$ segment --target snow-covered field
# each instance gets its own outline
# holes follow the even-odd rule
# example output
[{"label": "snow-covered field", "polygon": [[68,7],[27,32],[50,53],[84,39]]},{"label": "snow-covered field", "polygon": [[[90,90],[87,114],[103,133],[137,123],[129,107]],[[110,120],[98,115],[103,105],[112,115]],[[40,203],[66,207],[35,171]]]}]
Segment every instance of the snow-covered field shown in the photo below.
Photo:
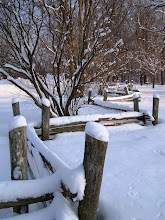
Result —
[{"label": "snow-covered field", "polygon": [[[100,215],[104,216],[104,219],[109,220],[165,220],[165,131],[165,86],[157,86],[154,90],[149,86],[139,87],[142,97],[142,102],[140,102],[140,108],[148,111],[152,114],[152,102],[153,94],[159,94],[160,98],[159,124],[156,126],[148,125],[144,127],[134,124],[107,128],[109,133],[109,143],[106,156],[103,180],[100,197]],[[11,103],[12,98],[17,97],[21,103],[21,114],[25,116],[29,122],[41,118],[40,110],[34,106],[25,94],[4,80],[0,82],[0,181],[6,180],[10,180],[10,165],[9,158],[8,135],[8,122],[12,116]],[[45,142],[49,148],[58,154],[71,168],[75,168],[82,163],[83,159],[85,136],[83,132],[58,134],[54,140]],[[79,114],[104,114],[115,113],[112,111],[94,106],[87,106],[79,110]],[[0,218],[8,217],[12,215],[12,209],[0,210]],[[124,105],[133,106],[132,102],[122,103]]]}]

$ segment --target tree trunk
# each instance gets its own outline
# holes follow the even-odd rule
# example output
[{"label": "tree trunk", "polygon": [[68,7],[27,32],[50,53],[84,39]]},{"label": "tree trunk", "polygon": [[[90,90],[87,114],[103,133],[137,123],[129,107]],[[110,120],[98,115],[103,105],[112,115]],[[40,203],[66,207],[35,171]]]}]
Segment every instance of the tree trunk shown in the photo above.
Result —
[{"label": "tree trunk", "polygon": [[153,79],[153,88],[155,88],[155,74],[154,72]]},{"label": "tree trunk", "polygon": [[161,85],[164,85],[164,71],[162,69],[161,74]]},{"label": "tree trunk", "polygon": [[143,74],[141,72],[140,77],[140,84],[142,87],[143,83]]}]

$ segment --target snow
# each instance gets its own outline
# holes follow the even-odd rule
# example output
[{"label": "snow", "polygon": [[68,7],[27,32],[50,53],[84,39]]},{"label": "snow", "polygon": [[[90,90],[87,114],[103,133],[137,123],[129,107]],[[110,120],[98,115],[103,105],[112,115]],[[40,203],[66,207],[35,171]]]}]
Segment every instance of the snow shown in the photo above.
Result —
[{"label": "snow", "polygon": [[21,173],[20,167],[15,167],[15,168],[13,172],[14,179],[16,180],[20,178],[21,180],[22,176],[22,171]]},{"label": "snow", "polygon": [[[118,119],[130,117],[135,117],[144,115],[142,113],[134,112],[121,112],[123,113],[113,114],[97,114],[85,115],[67,116],[60,117],[54,118],[50,118],[50,125],[54,125],[56,126],[69,124],[77,122],[84,122],[93,121],[97,121],[100,119],[106,118],[113,119]],[[134,109],[127,106],[114,103],[109,103],[102,101],[97,100],[95,103],[95,104],[99,103],[101,105],[105,107],[119,108],[123,109],[132,110]],[[36,124],[37,126],[37,123]]]},{"label": "snow", "polygon": [[154,98],[155,98],[159,99],[159,95],[158,94],[154,94],[153,97]]},{"label": "snow", "polygon": [[[160,86],[156,85],[154,90],[150,84],[146,86],[138,86],[142,97],[142,101],[138,103],[140,108],[152,113],[153,94],[158,94],[160,98],[159,115],[159,124],[155,126],[150,125],[146,126],[142,126],[135,124],[130,124],[118,126],[107,127],[109,135],[109,139],[104,168],[104,172],[100,196],[99,213],[106,220],[165,220],[165,174],[164,170],[165,164],[165,144],[164,140],[165,128],[165,119],[164,115],[165,109],[165,86]],[[0,191],[3,195],[0,199],[5,197],[5,193],[12,197],[14,195],[22,195],[28,191],[23,192],[23,183],[17,181],[20,187],[16,184],[12,191],[9,190],[10,186],[10,165],[8,135],[8,124],[12,115],[11,101],[13,97],[19,97],[21,108],[21,112],[26,118],[28,122],[40,119],[41,113],[25,95],[25,94],[9,83],[5,80],[0,81],[0,176]],[[47,147],[48,154],[57,154],[60,159],[65,162],[69,168],[65,170],[64,176],[62,178],[59,170],[54,176],[50,175],[50,180],[47,176],[38,179],[35,188],[31,187],[35,195],[42,189],[44,192],[52,187],[53,191],[57,189],[55,185],[47,185],[46,179],[51,181],[55,184],[58,178],[58,182],[63,178],[73,187],[73,191],[78,191],[82,192],[85,182],[76,190],[77,184],[74,185],[74,174],[80,183],[84,182],[82,165],[85,139],[84,132],[75,132],[56,135],[52,141],[46,141],[45,144]],[[30,213],[27,215],[21,215],[15,216],[11,209],[0,210],[0,219],[13,217],[11,219],[39,219],[43,220],[56,218],[58,220],[64,220],[77,219],[75,212],[76,206],[64,199],[60,193],[56,191],[55,196],[52,202],[48,207],[38,210],[39,206],[30,206]],[[92,118],[94,114],[101,115],[117,115],[116,111],[92,105],[88,105],[78,111],[85,120],[85,115]],[[122,104],[128,107],[132,108],[133,102],[123,102]],[[63,122],[70,122],[69,118],[65,118]],[[38,148],[42,145],[38,141]],[[127,113],[121,113],[120,117],[124,114],[129,114]],[[71,117],[71,122],[75,119]],[[70,179],[66,179],[71,175]],[[62,208],[63,212],[59,212]],[[81,197],[82,193],[78,195]]]},{"label": "snow", "polygon": [[12,104],[18,103],[19,102],[18,98],[13,98],[12,100]]},{"label": "snow", "polygon": [[78,193],[77,194],[77,196],[72,200],[75,201],[81,201],[83,199],[84,195],[85,186],[86,184],[84,171],[83,164],[81,164],[75,169],[69,171],[71,172],[65,172],[65,169],[64,172],[61,172],[62,176],[63,183],[65,183],[65,184],[70,191],[74,194]]},{"label": "snow", "polygon": [[127,111],[133,111],[134,110],[133,107],[130,107],[126,105],[116,103],[106,102],[108,101],[103,101],[98,99],[94,99],[94,104],[104,107],[108,108],[121,109]]},{"label": "snow", "polygon": [[129,99],[133,98],[133,94],[129,95],[127,95],[120,97],[122,96],[116,97],[108,97],[107,100],[110,101],[119,101],[123,99]]},{"label": "snow", "polygon": [[41,100],[42,104],[46,106],[46,107],[50,107],[50,101],[46,98],[42,98]]},{"label": "snow", "polygon": [[105,56],[116,51],[114,50],[116,49],[112,48],[111,49],[104,53],[104,57]]},{"label": "snow", "polygon": [[17,199],[22,198],[36,198],[45,194],[52,193],[56,191],[60,191],[60,187],[61,183],[60,174],[61,173],[57,172],[49,176],[42,178],[33,180],[29,180],[23,181],[25,180],[7,181],[1,181],[0,184],[0,201],[6,202],[9,201],[17,201]]},{"label": "snow", "polygon": [[31,145],[30,141],[28,141],[28,148],[29,150],[32,154],[35,161],[37,168],[37,172],[36,169],[34,167],[33,163],[31,159],[30,153],[29,154],[28,158],[29,156],[30,158],[29,157],[28,162],[29,160],[30,159],[30,166],[34,174],[36,174],[36,171],[38,175],[36,175],[37,177],[35,178],[44,177],[50,175],[50,174],[46,168],[44,163],[43,162],[43,161],[38,150]]},{"label": "snow", "polygon": [[47,161],[49,161],[54,170],[55,171],[60,173],[60,178],[63,184],[65,184],[66,188],[70,190],[73,194],[77,194],[77,196],[73,199],[78,200],[82,200],[82,199],[84,195],[85,181],[84,172],[81,166],[79,168],[73,169],[70,168],[56,153],[51,151],[39,138],[35,132],[34,129],[28,126],[27,129],[27,137],[28,139],[37,150],[44,156]]},{"label": "snow", "polygon": [[5,64],[4,66],[7,68],[9,68],[21,73],[22,73],[28,77],[30,79],[31,79],[31,75],[24,70],[22,69],[20,69],[10,64]]},{"label": "snow", "polygon": [[8,128],[9,128],[9,132],[10,131],[17,128],[22,127],[26,127],[27,125],[26,119],[22,116],[18,115],[20,116],[17,116],[13,117],[13,118],[10,122]]},{"label": "snow", "polygon": [[115,45],[115,47],[124,45],[123,39],[121,39],[117,41]]},{"label": "snow", "polygon": [[[5,219],[18,220],[39,220],[50,220],[54,219],[59,220],[78,220],[78,218],[75,213],[69,202],[59,193],[57,192],[53,194],[55,196],[53,200],[49,206],[38,211],[35,211],[31,213],[27,214],[23,214],[19,215],[9,218],[5,218]],[[60,211],[63,210],[62,212]]]},{"label": "snow", "polygon": [[139,98],[139,94],[137,93],[136,92],[133,96],[133,99],[135,99]]},{"label": "snow", "polygon": [[109,66],[113,66],[111,65],[116,64],[116,61],[112,61],[114,62],[109,62]]},{"label": "snow", "polygon": [[98,123],[94,122],[89,122],[86,124],[85,133],[88,135],[96,139],[104,142],[108,142],[109,138],[109,134],[106,128],[107,127],[105,127],[102,125]]}]

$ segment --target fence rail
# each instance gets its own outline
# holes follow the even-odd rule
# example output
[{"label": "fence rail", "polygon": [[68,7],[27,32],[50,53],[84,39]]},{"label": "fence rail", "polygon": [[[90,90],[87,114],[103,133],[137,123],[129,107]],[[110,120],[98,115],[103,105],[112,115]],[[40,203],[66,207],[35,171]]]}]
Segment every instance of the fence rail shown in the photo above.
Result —
[{"label": "fence rail", "polygon": [[[109,126],[113,126],[125,124],[135,123],[143,125],[146,123],[146,117],[147,115],[141,112],[124,112],[126,113],[112,114],[108,114],[102,115],[98,114],[82,116],[73,116],[72,115],[71,120],[68,119],[71,117],[62,117],[60,118],[62,122],[63,123],[59,123],[59,118],[56,118],[50,119],[49,135],[55,135],[59,133],[69,132],[84,131],[85,129],[86,123],[90,121],[101,123],[102,125]],[[36,131],[39,136],[41,136],[42,132],[41,128],[37,128],[36,126]],[[147,120],[151,120],[151,116],[150,118],[149,114]]]}]

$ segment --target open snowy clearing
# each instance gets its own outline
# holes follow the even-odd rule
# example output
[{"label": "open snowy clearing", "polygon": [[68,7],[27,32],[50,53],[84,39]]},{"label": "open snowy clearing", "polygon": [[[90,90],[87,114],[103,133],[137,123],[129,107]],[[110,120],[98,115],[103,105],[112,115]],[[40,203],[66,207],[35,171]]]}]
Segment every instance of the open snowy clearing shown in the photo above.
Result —
[{"label": "open snowy clearing", "polygon": [[[155,126],[149,125],[144,127],[133,124],[107,128],[109,133],[109,143],[106,156],[103,180],[100,198],[100,213],[108,220],[165,220],[165,174],[164,170],[165,164],[165,118],[164,114],[165,110],[165,86],[157,86],[154,90],[149,86],[139,87],[142,97],[142,102],[140,102],[140,108],[148,111],[152,114],[152,102],[153,94],[158,94],[160,98],[159,125]],[[12,116],[11,103],[12,98],[16,97],[20,100],[21,106],[21,114],[27,118],[28,122],[41,118],[40,110],[36,107],[33,104],[24,93],[4,80],[0,82],[0,152],[0,180],[10,180],[10,167],[8,141],[8,122]],[[58,154],[71,168],[75,168],[81,164],[83,160],[85,137],[83,132],[76,132],[57,135],[54,140],[45,142],[49,148]],[[90,105],[80,109],[79,114],[107,114],[117,112]],[[8,217],[12,215],[12,209],[0,210],[0,218]],[[132,102],[123,103],[123,105],[133,106]]]}]

